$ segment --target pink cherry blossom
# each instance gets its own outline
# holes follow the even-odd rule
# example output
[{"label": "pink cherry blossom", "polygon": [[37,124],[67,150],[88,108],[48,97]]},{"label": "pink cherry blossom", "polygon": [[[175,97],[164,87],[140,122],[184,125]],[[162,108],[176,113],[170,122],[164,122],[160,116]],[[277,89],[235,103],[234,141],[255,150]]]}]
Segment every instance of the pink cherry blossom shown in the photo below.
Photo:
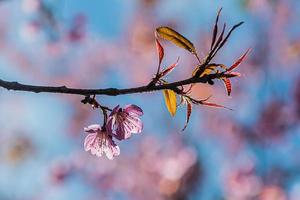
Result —
[{"label": "pink cherry blossom", "polygon": [[120,154],[120,150],[118,146],[116,145],[112,139],[112,136],[107,133],[101,126],[97,124],[93,124],[84,129],[85,132],[89,133],[86,137],[84,143],[84,147],[85,151],[91,151],[91,154],[96,156],[101,157],[103,153],[105,153],[108,159],[112,160],[114,157],[119,155]]},{"label": "pink cherry blossom", "polygon": [[119,107],[119,105],[114,108],[110,115],[108,119],[107,125],[107,129],[110,134],[116,138],[120,140],[127,139],[131,137],[132,133],[139,133],[142,131],[143,125],[142,121],[139,117],[143,115],[143,112],[141,108],[135,105],[129,104],[131,105],[126,105],[123,109]]}]

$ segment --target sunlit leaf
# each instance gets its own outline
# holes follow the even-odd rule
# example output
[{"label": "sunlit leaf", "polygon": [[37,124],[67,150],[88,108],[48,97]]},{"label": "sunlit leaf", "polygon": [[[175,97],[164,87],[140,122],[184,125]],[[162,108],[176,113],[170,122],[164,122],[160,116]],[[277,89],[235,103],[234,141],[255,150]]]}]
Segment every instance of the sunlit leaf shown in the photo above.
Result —
[{"label": "sunlit leaf", "polygon": [[234,63],[229,69],[228,67],[227,71],[231,71],[240,65],[243,60],[244,60],[246,56],[250,51],[250,49],[249,49]]},{"label": "sunlit leaf", "polygon": [[170,90],[166,89],[168,90],[163,90],[164,97],[165,103],[169,112],[172,115],[170,116],[175,116],[177,108],[176,97],[176,93],[172,90]]},{"label": "sunlit leaf", "polygon": [[157,33],[159,36],[160,37],[169,41],[170,41],[176,45],[187,50],[196,55],[196,50],[193,44],[186,38],[179,33],[172,29],[168,27],[160,27],[156,29]]},{"label": "sunlit leaf", "polygon": [[160,77],[162,77],[168,74],[172,71],[173,71],[174,68],[178,65],[179,57],[178,58],[176,62],[172,64],[161,72],[160,75]]},{"label": "sunlit leaf", "polygon": [[231,83],[230,79],[226,78],[222,78],[222,80],[223,82],[228,96],[230,96],[232,89]]},{"label": "sunlit leaf", "polygon": [[185,130],[188,124],[192,111],[192,105],[188,100],[186,103],[187,107],[186,114],[186,121],[183,129],[181,130],[184,131]]},{"label": "sunlit leaf", "polygon": [[159,58],[159,68],[160,66],[164,56],[164,49],[157,38],[155,40],[156,42],[156,46]]}]

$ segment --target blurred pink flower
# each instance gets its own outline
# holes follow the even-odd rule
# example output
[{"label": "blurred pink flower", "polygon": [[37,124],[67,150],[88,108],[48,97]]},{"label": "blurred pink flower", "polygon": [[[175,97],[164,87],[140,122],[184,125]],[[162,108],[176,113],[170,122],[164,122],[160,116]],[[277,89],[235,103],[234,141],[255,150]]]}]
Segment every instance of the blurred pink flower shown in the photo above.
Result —
[{"label": "blurred pink flower", "polygon": [[89,133],[91,133],[86,136],[84,143],[84,147],[85,151],[91,151],[91,154],[101,157],[103,153],[105,153],[108,159],[112,160],[114,157],[119,155],[120,154],[120,150],[118,146],[116,145],[112,139],[112,136],[107,133],[101,126],[97,124],[93,124],[84,129],[85,132]]},{"label": "blurred pink flower", "polygon": [[120,140],[126,139],[130,138],[132,133],[139,133],[142,131],[143,125],[142,121],[139,117],[143,115],[143,112],[141,108],[135,105],[129,104],[131,105],[126,105],[123,109],[119,107],[119,105],[115,107],[108,118],[107,127],[108,132],[110,133],[116,138]]}]

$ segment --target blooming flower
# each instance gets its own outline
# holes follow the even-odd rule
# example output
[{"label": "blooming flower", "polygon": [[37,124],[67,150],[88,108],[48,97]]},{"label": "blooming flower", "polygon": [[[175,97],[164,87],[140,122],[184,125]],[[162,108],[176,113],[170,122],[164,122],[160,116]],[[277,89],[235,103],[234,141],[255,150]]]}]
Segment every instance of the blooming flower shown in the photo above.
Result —
[{"label": "blooming flower", "polygon": [[123,109],[119,107],[119,105],[113,109],[108,119],[107,126],[107,131],[111,134],[116,138],[120,140],[127,139],[132,136],[130,135],[133,133],[139,133],[142,131],[143,125],[142,121],[139,117],[143,115],[143,112],[141,108],[135,105],[126,105]]},{"label": "blooming flower", "polygon": [[84,129],[85,132],[89,133],[86,137],[84,143],[84,147],[85,151],[91,151],[91,154],[101,157],[103,153],[105,153],[108,159],[112,160],[113,158],[114,157],[119,155],[120,154],[120,150],[118,146],[116,145],[112,139],[112,136],[107,133],[101,126],[97,124],[93,124]]}]

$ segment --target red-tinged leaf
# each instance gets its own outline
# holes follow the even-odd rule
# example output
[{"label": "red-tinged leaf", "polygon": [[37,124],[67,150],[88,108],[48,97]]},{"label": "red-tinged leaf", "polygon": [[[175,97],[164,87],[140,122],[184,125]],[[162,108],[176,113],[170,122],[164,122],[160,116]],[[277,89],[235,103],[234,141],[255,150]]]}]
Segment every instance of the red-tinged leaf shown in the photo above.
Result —
[{"label": "red-tinged leaf", "polygon": [[223,8],[219,9],[216,19],[213,32],[213,36],[211,46],[211,51],[213,49],[216,39],[216,38],[218,31],[218,22],[220,14],[222,10],[222,9]]},{"label": "red-tinged leaf", "polygon": [[233,110],[229,108],[222,105],[217,104],[204,101],[203,101],[199,104],[208,106],[212,107],[221,108],[225,108],[231,110]]},{"label": "red-tinged leaf", "polygon": [[237,72],[230,72],[225,74],[229,74],[233,77],[240,77],[241,75],[241,73]]},{"label": "red-tinged leaf", "polygon": [[218,38],[217,42],[216,42],[214,47],[213,50],[214,51],[210,51],[214,54],[218,53],[216,51],[221,42],[222,42],[226,27],[226,23],[224,23],[223,26],[222,31]]},{"label": "red-tinged leaf", "polygon": [[160,73],[159,77],[163,77],[168,74],[172,71],[173,71],[173,69],[177,66],[179,61],[179,56],[177,60],[177,61],[165,69]]},{"label": "red-tinged leaf", "polygon": [[222,78],[222,80],[226,89],[227,95],[230,96],[232,89],[231,83],[230,79],[226,78]]},{"label": "red-tinged leaf", "polygon": [[234,64],[229,68],[226,70],[229,71],[229,72],[238,67],[245,58],[250,51],[252,49],[248,49]]},{"label": "red-tinged leaf", "polygon": [[157,51],[159,58],[159,69],[164,56],[164,49],[157,38],[154,40],[156,41],[156,45]]},{"label": "red-tinged leaf", "polygon": [[186,120],[185,125],[183,129],[181,130],[184,131],[185,130],[189,122],[190,117],[192,112],[192,104],[188,101],[187,100],[187,105]]}]

